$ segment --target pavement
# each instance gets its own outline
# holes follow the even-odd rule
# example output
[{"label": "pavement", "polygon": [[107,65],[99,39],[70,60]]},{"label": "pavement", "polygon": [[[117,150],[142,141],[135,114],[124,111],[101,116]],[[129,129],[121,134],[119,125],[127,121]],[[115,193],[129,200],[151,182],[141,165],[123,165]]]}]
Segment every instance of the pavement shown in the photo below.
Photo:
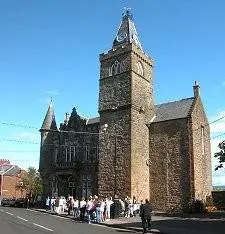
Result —
[{"label": "pavement", "polygon": [[[201,214],[182,214],[178,216],[170,215],[159,212],[153,212],[152,219],[152,228],[150,232],[151,233],[195,233],[194,230],[198,233],[212,233],[209,229],[214,225],[217,227],[221,226],[220,230],[224,230],[225,226],[224,227],[225,221],[225,212],[217,212]],[[97,225],[110,227],[116,229],[121,229],[125,232],[138,233],[142,233],[141,218],[138,216],[132,217],[127,218],[123,217],[118,218],[109,220],[101,223],[96,223],[92,222],[91,225]],[[66,213],[59,214],[53,213],[44,209],[34,209],[37,211],[48,213],[54,215],[61,216],[65,218],[74,220],[73,216]],[[216,233],[214,227],[212,232]],[[75,221],[80,222],[79,219]],[[190,229],[192,225],[193,229]]]},{"label": "pavement", "polygon": [[[91,222],[92,225],[96,225],[105,226],[113,228],[121,229],[126,230],[130,232],[142,233],[143,231],[141,224],[141,220],[139,216],[135,216],[137,217],[131,217],[125,218],[127,217],[121,217],[113,219],[108,220],[101,223],[99,223]],[[69,215],[65,212],[60,214],[54,213],[56,212],[47,211],[44,209],[39,209],[35,208],[35,210],[41,212],[48,213],[52,215],[55,215],[70,219],[74,220],[76,219],[72,216],[74,215]],[[159,233],[161,232],[157,229],[152,228],[150,233]],[[76,220],[77,222],[81,222],[82,221]]]}]

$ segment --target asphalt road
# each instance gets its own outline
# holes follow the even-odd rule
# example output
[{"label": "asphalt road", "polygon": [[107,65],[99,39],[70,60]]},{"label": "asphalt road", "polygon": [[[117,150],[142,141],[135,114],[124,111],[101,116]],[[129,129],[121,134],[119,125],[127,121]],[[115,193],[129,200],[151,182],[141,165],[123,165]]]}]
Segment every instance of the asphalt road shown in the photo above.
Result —
[{"label": "asphalt road", "polygon": [[[140,233],[141,229],[140,222],[140,218],[138,217],[131,220],[127,218],[127,222],[123,223],[123,229],[118,228],[117,224],[111,224],[111,228],[103,225],[82,223],[63,217],[53,215],[33,210],[18,208],[4,207],[0,207],[0,234],[45,234],[49,233],[62,234],[89,234],[96,233],[100,234],[115,233]],[[171,234],[225,234],[225,216],[222,218],[200,218],[192,217],[186,218],[176,217],[172,217],[152,216],[152,233]]]},{"label": "asphalt road", "polygon": [[96,233],[100,234],[109,233],[113,233],[124,232],[129,233],[129,231],[125,231],[99,225],[93,224],[82,223],[76,222],[70,219],[50,215],[45,213],[37,212],[37,211],[18,208],[4,207],[0,207],[0,234],[45,234],[49,233],[62,234],[89,234]]}]

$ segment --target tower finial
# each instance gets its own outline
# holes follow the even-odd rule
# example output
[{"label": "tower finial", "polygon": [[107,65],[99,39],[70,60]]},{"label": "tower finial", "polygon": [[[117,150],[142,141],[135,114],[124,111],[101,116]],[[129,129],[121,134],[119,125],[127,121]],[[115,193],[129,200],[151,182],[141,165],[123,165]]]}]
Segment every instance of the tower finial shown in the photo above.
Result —
[{"label": "tower finial", "polygon": [[123,9],[124,11],[122,15],[124,19],[124,17],[126,17],[131,19],[132,21],[133,16],[131,12],[131,8],[124,7]]}]

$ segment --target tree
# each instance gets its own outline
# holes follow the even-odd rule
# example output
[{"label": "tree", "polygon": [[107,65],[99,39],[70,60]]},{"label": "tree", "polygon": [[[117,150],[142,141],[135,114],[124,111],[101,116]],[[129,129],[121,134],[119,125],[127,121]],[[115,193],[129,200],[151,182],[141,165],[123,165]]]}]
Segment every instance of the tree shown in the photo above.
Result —
[{"label": "tree", "polygon": [[216,166],[215,170],[219,170],[218,169],[223,167],[223,163],[225,162],[225,140],[221,142],[220,142],[218,146],[220,149],[220,151],[214,154],[214,158],[215,157],[219,160],[219,164]]},{"label": "tree", "polygon": [[42,193],[42,184],[40,176],[36,169],[33,167],[29,167],[27,173],[23,178],[21,181],[20,180],[16,186],[16,189],[20,190],[22,195],[22,191],[26,191],[27,195],[31,197],[35,200],[38,198],[36,197]]}]

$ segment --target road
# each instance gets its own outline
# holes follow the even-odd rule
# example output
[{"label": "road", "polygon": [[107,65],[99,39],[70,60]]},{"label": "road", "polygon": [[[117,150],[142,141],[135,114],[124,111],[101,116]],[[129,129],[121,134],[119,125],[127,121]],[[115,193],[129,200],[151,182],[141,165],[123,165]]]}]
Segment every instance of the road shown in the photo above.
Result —
[{"label": "road", "polygon": [[[6,233],[7,234],[45,234],[49,233],[60,234],[89,234],[95,233],[97,234],[112,233],[125,232],[117,229],[112,229],[112,228],[94,224],[96,225],[76,222],[70,219],[64,218],[58,216],[54,216],[44,213],[38,212],[33,210],[7,207],[0,207],[0,233],[2,234]],[[127,233],[130,231],[125,231]]]},{"label": "road", "polygon": [[[141,233],[140,217],[132,218],[128,219],[124,218],[122,226],[124,229],[118,228],[118,220],[113,224],[112,222],[110,227],[104,225],[81,223],[68,218],[58,216],[33,210],[18,208],[4,207],[0,207],[0,234],[52,234],[50,233],[59,234],[93,234],[128,233]],[[201,218],[191,217],[187,218],[154,216],[152,218],[152,233],[171,234],[225,234],[225,214],[223,218]]]}]

